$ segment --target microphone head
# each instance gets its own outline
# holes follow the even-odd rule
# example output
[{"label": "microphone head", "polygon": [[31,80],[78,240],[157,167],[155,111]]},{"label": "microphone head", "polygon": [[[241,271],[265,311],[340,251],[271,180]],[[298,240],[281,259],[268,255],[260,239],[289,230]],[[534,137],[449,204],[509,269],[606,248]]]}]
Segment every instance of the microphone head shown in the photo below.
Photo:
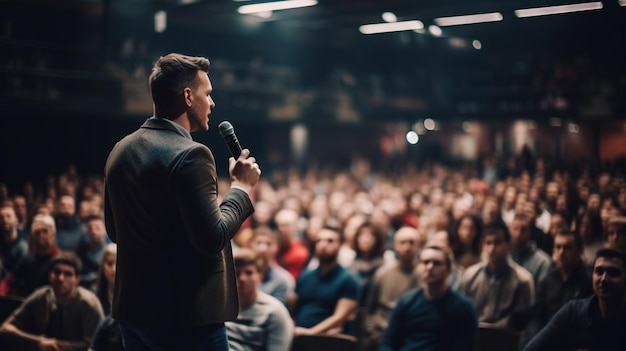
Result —
[{"label": "microphone head", "polygon": [[223,136],[232,135],[234,134],[234,129],[231,123],[227,121],[222,121],[218,126],[219,133]]}]

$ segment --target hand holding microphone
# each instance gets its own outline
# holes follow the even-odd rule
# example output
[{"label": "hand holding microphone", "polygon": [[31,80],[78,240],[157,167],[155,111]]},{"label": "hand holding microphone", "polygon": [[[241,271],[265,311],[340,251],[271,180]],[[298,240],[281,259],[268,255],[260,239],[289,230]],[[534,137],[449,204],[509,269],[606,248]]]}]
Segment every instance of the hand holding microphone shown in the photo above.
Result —
[{"label": "hand holding microphone", "polygon": [[242,149],[240,144],[234,132],[233,126],[227,121],[223,121],[218,126],[219,132],[224,139],[232,157],[229,158],[229,172],[231,180],[231,185],[241,187],[245,189],[249,192],[257,183],[260,177],[261,171],[254,157],[249,157],[250,153],[248,149]]}]

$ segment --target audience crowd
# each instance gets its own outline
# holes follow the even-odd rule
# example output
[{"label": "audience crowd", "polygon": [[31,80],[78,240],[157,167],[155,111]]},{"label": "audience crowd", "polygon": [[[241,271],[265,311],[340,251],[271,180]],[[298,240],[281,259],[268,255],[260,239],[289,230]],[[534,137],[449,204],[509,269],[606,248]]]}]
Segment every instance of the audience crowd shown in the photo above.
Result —
[{"label": "audience crowd", "polygon": [[[288,350],[294,339],[302,335],[344,334],[356,337],[359,351],[422,348],[470,349],[476,339],[478,326],[490,325],[511,330],[520,335],[519,348],[538,345],[556,334],[545,330],[554,317],[565,323],[561,309],[572,301],[597,302],[602,312],[608,296],[617,294],[616,317],[601,322],[610,331],[626,322],[624,289],[607,293],[616,286],[609,279],[625,281],[623,259],[626,249],[626,169],[622,166],[595,168],[583,165],[572,170],[553,166],[540,160],[518,158],[499,168],[426,164],[420,170],[411,165],[384,171],[375,169],[367,160],[356,158],[344,169],[311,169],[302,173],[288,170],[275,171],[261,179],[252,195],[256,210],[233,240],[241,306],[237,320],[227,324],[232,350]],[[15,349],[63,347],[86,350],[122,350],[117,323],[109,316],[115,273],[116,246],[107,237],[103,219],[104,180],[97,176],[81,176],[74,166],[62,174],[48,177],[45,184],[24,183],[19,190],[0,183],[0,296],[24,301],[0,326],[0,345],[17,345]],[[458,335],[463,345],[451,345],[448,333]],[[609,263],[616,257],[622,260],[621,268],[612,269]],[[615,337],[618,349],[626,348],[623,337]]]}]

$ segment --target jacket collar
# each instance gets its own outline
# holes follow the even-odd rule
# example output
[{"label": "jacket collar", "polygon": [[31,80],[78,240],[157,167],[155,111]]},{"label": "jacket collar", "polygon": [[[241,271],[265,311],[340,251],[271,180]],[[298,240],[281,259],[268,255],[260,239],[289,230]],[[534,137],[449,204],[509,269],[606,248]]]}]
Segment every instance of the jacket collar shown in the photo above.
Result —
[{"label": "jacket collar", "polygon": [[154,129],[169,130],[175,132],[180,135],[191,140],[192,140],[190,133],[180,126],[177,125],[173,122],[164,118],[158,118],[153,116],[147,119],[141,127],[142,128]]}]

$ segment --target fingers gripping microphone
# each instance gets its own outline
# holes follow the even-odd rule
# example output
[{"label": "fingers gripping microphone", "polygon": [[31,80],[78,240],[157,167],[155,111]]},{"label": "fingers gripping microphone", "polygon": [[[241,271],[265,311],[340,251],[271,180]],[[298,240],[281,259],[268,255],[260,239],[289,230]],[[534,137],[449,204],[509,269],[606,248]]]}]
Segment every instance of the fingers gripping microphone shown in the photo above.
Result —
[{"label": "fingers gripping microphone", "polygon": [[242,151],[241,146],[235,134],[234,129],[230,122],[226,121],[222,121],[218,126],[219,133],[223,137],[232,156],[236,159],[238,158]]}]

